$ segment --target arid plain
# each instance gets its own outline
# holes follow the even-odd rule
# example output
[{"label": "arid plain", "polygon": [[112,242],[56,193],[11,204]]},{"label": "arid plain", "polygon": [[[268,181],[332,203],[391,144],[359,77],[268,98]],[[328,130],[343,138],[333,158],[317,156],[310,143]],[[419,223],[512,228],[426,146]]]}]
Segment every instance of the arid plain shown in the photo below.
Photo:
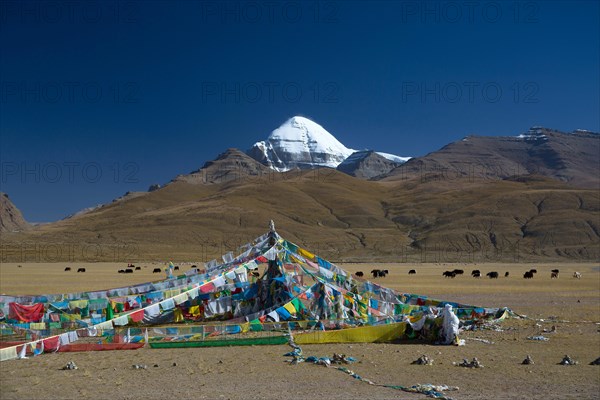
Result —
[{"label": "arid plain", "polygon": [[[440,346],[422,343],[310,345],[303,348],[305,355],[330,356],[335,352],[354,357],[359,361],[349,367],[356,373],[379,384],[408,386],[421,383],[457,386],[459,390],[447,394],[456,399],[600,399],[600,366],[588,364],[600,356],[600,265],[592,263],[511,264],[340,264],[351,273],[383,265],[391,272],[387,278],[377,278],[378,283],[401,291],[488,307],[508,307],[526,319],[508,319],[499,325],[502,331],[490,330],[468,331],[460,335],[467,341],[465,346]],[[216,399],[279,398],[328,398],[418,399],[426,396],[367,384],[334,369],[310,364],[288,365],[283,354],[289,351],[288,346],[256,346],[248,347],[177,349],[48,354],[24,360],[7,361],[0,364],[0,392],[2,399],[162,399],[168,396]],[[141,263],[142,270],[130,275],[117,274],[120,265],[112,263],[71,264],[86,267],[86,274],[64,271],[65,263],[2,263],[0,267],[0,293],[12,294],[55,293],[108,288],[160,279],[151,270],[162,263]],[[467,275],[475,267],[483,272],[499,271],[500,279],[476,279]],[[452,364],[477,357],[485,368],[467,369]],[[453,279],[442,278],[442,271],[454,268],[465,269],[466,274]],[[423,353],[434,359],[433,366],[410,365]],[[579,365],[563,366],[558,364],[565,354],[578,361]],[[531,268],[537,268],[539,272],[532,281],[523,279],[522,273]],[[80,369],[68,372],[61,369],[69,361],[74,361]],[[541,334],[549,338],[547,342],[533,341],[526,338]],[[560,269],[559,279],[550,279],[550,271],[553,267]],[[133,370],[132,364],[148,364],[148,370]],[[536,364],[530,365],[520,363],[529,354]],[[581,280],[571,277],[574,271],[582,272]],[[408,269],[417,269],[417,275],[407,275]],[[554,326],[556,333],[542,333]]]}]

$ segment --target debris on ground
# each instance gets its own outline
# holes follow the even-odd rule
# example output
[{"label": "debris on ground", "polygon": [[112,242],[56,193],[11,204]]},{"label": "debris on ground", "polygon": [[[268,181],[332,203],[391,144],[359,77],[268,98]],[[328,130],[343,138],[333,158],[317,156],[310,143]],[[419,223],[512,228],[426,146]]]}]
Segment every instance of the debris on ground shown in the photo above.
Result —
[{"label": "debris on ground", "polygon": [[353,357],[348,357],[344,354],[340,354],[334,353],[332,359],[331,358],[332,363],[337,364],[348,364],[353,362],[356,361]]},{"label": "debris on ground", "polygon": [[468,340],[478,341],[487,344],[491,344],[491,345],[495,344],[494,342],[486,339],[478,338],[468,338]]},{"label": "debris on ground", "polygon": [[525,365],[530,365],[534,364],[534,362],[530,355],[527,355],[525,359],[523,360],[522,364]]},{"label": "debris on ground", "polygon": [[463,361],[457,364],[455,363],[452,364],[457,365],[462,367],[471,368],[482,368],[484,367],[475,356],[471,362],[470,363],[467,359],[463,359]]},{"label": "debris on ground", "polygon": [[70,361],[61,369],[66,370],[77,370],[78,368],[76,364],[72,361]]},{"label": "debris on ground", "polygon": [[545,328],[542,332],[547,333],[555,333],[557,330],[555,325],[551,325],[553,326],[549,329]]},{"label": "debris on ground", "polygon": [[143,364],[134,364],[132,367],[132,368],[137,369],[147,369],[147,365]]},{"label": "debris on ground", "polygon": [[562,365],[577,365],[578,363],[578,362],[574,360],[567,355],[565,355],[559,364]]},{"label": "debris on ground", "polygon": [[411,364],[418,365],[433,365],[433,362],[434,360],[430,358],[426,355],[422,355],[421,357],[411,363]]},{"label": "debris on ground", "polygon": [[528,340],[541,341],[549,341],[549,338],[545,337],[541,335],[537,335],[539,336],[533,336],[527,337]]},{"label": "debris on ground", "polygon": [[[453,400],[441,392],[448,391],[456,391],[460,388],[444,385],[421,384],[410,386],[394,385],[378,384],[368,379],[362,377],[353,371],[344,366],[334,366],[331,364],[349,364],[358,361],[352,357],[348,357],[344,354],[340,354],[334,353],[332,358],[326,357],[320,357],[310,356],[305,359],[302,355],[302,349],[294,341],[290,331],[289,344],[294,350],[283,355],[286,356],[291,356],[292,360],[287,361],[292,365],[297,364],[304,361],[318,365],[323,365],[327,367],[331,367],[347,374],[353,378],[374,386],[385,387],[412,393],[419,393],[441,400]],[[424,355],[421,357],[432,363],[433,361]],[[477,360],[474,357],[474,363],[479,364]]]}]

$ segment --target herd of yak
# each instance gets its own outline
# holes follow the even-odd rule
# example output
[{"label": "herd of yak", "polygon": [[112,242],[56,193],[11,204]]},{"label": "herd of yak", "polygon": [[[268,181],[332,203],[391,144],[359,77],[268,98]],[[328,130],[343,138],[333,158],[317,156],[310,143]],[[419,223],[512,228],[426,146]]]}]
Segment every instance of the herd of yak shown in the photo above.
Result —
[{"label": "herd of yak", "polygon": [[[134,264],[128,264],[125,269],[119,269],[117,273],[123,273],[128,274],[143,269],[139,266],[135,266]],[[249,271],[250,276],[254,278],[261,277],[258,271],[258,267],[256,267]],[[159,273],[163,272],[162,268],[154,268],[152,273]],[[196,265],[192,265],[190,269],[195,269],[198,274],[200,270]],[[77,272],[86,272],[86,268],[78,268]],[[180,271],[180,266],[174,266],[173,271]],[[65,267],[64,271],[71,271],[71,267]],[[385,274],[380,276],[384,276],[388,272],[386,269]],[[168,268],[166,268],[164,272],[167,272]],[[145,265],[144,268],[148,268]]]},{"label": "herd of yak", "polygon": [[[442,273],[442,276],[448,278],[454,278],[458,275],[463,275],[465,270],[459,269],[455,269],[451,271],[447,270]],[[371,272],[373,278],[386,277],[389,272],[387,269],[383,270],[379,269],[373,269]],[[127,268],[118,270],[118,273],[132,273],[136,270],[141,270],[141,267],[132,264],[128,264]],[[537,272],[537,269],[531,269],[525,272],[523,276],[524,279],[532,279]],[[497,279],[500,274],[496,271],[491,271],[485,275],[491,279]],[[559,269],[551,269],[551,279],[558,279],[559,275]],[[481,278],[481,270],[476,269],[471,272],[471,276],[475,278]],[[256,267],[251,273],[251,275],[258,278],[259,274]],[[573,272],[573,277],[579,279],[581,278],[581,273],[577,272]],[[364,275],[363,271],[359,271],[354,274],[358,277],[363,277]],[[154,268],[153,273],[160,273],[162,272],[161,268]],[[416,274],[416,269],[412,269],[407,273],[410,275]],[[77,272],[85,272],[85,268],[78,268]],[[509,273],[508,271],[504,273],[504,277],[509,277]],[[64,271],[71,271],[71,267],[66,267]],[[197,265],[192,265],[191,269],[197,269]],[[174,266],[174,270],[179,270],[179,266]]]},{"label": "herd of yak", "polygon": [[[458,275],[463,275],[465,270],[459,269],[455,269],[451,271],[444,271],[441,276],[448,278],[454,278]],[[384,277],[388,274],[388,270],[375,269],[371,271],[373,278]],[[537,269],[531,269],[525,272],[523,276],[524,279],[532,279],[537,272]],[[497,279],[500,274],[496,271],[491,271],[485,275],[491,279]],[[559,275],[559,269],[551,269],[551,279],[558,279]],[[476,269],[471,272],[471,276],[475,278],[479,278],[482,276],[480,270]],[[574,272],[572,277],[580,279],[582,274],[578,272]],[[359,271],[354,274],[358,277],[363,277],[365,273]],[[416,270],[412,269],[407,273],[410,275],[416,274]],[[504,273],[504,277],[509,277],[509,273],[508,271]]]}]

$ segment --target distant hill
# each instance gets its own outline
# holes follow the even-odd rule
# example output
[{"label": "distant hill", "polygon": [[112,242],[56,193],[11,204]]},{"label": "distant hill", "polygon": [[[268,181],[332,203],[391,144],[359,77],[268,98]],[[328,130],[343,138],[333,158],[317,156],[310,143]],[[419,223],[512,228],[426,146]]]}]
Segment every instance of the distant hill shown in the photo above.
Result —
[{"label": "distant hill", "polygon": [[30,226],[23,217],[20,211],[12,202],[7,194],[0,192],[0,232],[5,232],[22,231],[28,229]]},{"label": "distant hill", "polygon": [[577,187],[600,188],[600,134],[587,131],[578,130],[568,133],[541,127],[533,127],[528,132],[515,136],[469,136],[445,146],[439,150],[422,157],[414,158],[380,178],[387,181],[395,181],[419,176],[423,180],[434,179],[438,176],[443,176],[447,179],[467,178],[504,179],[517,176],[534,175],[549,177]]},{"label": "distant hill", "polygon": [[[243,177],[210,184],[184,175],[159,190],[123,199],[68,219],[37,227],[29,231],[4,235],[2,250],[6,260],[16,256],[42,261],[39,254],[13,252],[10,247],[34,242],[37,246],[24,246],[33,252],[44,247],[75,249],[64,255],[74,259],[118,261],[149,260],[181,260],[208,261],[265,232],[269,220],[273,219],[279,232],[287,238],[335,261],[457,262],[482,261],[530,261],[564,259],[577,260],[600,259],[600,195],[597,190],[575,188],[545,177],[522,181],[508,180],[441,180],[424,182],[417,178],[391,182],[358,179],[332,169],[319,169]],[[241,156],[233,151],[218,161],[227,166]]]},{"label": "distant hill", "polygon": [[400,164],[390,160],[373,151],[366,150],[356,152],[345,159],[342,163],[338,165],[337,170],[355,177],[365,179],[372,179],[387,174]]},{"label": "distant hill", "polygon": [[176,182],[184,182],[196,184],[210,184],[230,182],[251,177],[258,177],[267,176],[273,171],[269,168],[237,149],[231,148],[223,152],[213,161],[206,162],[202,168],[189,174],[177,176],[174,180]]}]

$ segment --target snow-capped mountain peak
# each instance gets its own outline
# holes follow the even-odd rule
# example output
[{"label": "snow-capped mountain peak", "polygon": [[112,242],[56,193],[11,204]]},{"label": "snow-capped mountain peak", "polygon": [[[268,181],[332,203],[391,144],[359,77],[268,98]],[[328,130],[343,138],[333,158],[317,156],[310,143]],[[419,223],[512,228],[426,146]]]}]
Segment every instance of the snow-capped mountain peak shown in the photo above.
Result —
[{"label": "snow-capped mountain peak", "polygon": [[348,149],[331,134],[319,124],[304,117],[296,116],[289,119],[278,128],[271,133],[268,139],[271,142],[279,142],[288,150],[294,152],[299,152],[306,151],[322,153],[332,153],[350,155],[354,150]]},{"label": "snow-capped mountain peak", "polygon": [[[286,121],[271,133],[266,140],[255,143],[247,153],[251,157],[277,171],[286,171],[294,168],[307,169],[322,167],[336,168],[345,160],[356,151],[345,146],[321,125],[307,118],[299,116],[294,116]],[[401,157],[386,153],[378,153],[382,156],[393,162],[398,164],[406,162],[411,157]]]},{"label": "snow-capped mountain peak", "polygon": [[335,167],[355,151],[346,147],[324,128],[317,123],[305,117],[296,116],[289,119],[271,133],[267,139],[256,143],[247,153],[252,157],[278,171],[285,171],[294,168]]}]

